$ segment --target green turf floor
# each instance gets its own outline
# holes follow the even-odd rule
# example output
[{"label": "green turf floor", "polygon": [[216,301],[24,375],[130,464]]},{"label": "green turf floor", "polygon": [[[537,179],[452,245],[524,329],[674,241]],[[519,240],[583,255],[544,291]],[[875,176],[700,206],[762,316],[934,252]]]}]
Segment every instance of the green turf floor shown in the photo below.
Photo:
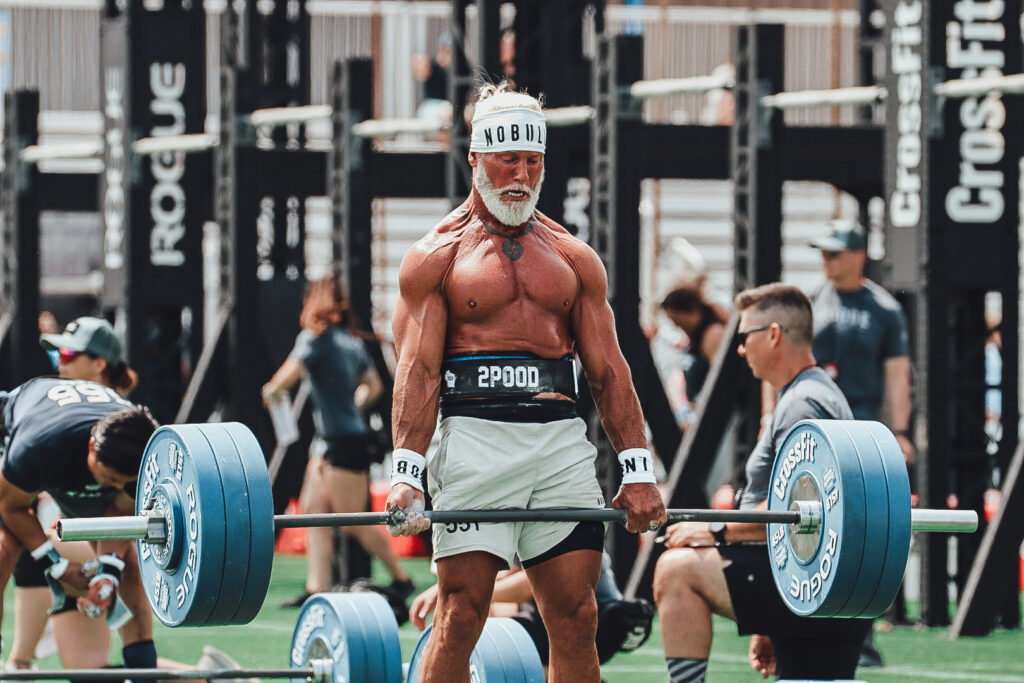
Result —
[{"label": "green turf floor", "polygon": [[[887,662],[882,669],[860,669],[858,679],[870,682],[928,683],[935,681],[951,681],[985,683],[1024,683],[1024,635],[1019,631],[998,631],[985,638],[965,638],[951,642],[943,629],[896,628],[876,635],[876,641]],[[196,663],[203,645],[212,644],[222,649],[247,666],[274,667],[287,666],[289,645],[298,610],[277,607],[279,603],[301,593],[304,579],[304,558],[280,555],[275,558],[274,571],[268,598],[256,620],[246,626],[168,629],[158,625],[156,639],[160,654],[187,663]],[[754,682],[763,680],[746,665],[747,639],[737,636],[733,625],[725,619],[715,619],[715,635],[708,680],[712,682]],[[617,656],[603,667],[602,676],[607,683],[664,683],[666,676],[659,635],[657,629],[649,641],[634,653]],[[426,560],[404,560],[420,588],[433,582]],[[400,631],[404,661],[408,661],[420,634],[407,623]],[[10,643],[13,619],[6,618],[2,630],[5,642]],[[57,668],[60,664],[56,655],[39,662],[40,668]],[[115,643],[113,661],[120,661],[119,643]],[[13,604],[8,586],[7,605]]]}]

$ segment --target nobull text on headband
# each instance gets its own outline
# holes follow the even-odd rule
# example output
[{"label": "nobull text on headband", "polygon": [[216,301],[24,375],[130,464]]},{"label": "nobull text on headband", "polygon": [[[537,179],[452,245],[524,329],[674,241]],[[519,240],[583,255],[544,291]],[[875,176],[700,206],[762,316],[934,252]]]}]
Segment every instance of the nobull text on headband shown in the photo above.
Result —
[{"label": "nobull text on headband", "polygon": [[475,117],[472,122],[472,133],[470,151],[484,153],[508,151],[523,151],[544,153],[546,144],[546,126],[544,113],[528,108],[510,108],[497,110]]}]

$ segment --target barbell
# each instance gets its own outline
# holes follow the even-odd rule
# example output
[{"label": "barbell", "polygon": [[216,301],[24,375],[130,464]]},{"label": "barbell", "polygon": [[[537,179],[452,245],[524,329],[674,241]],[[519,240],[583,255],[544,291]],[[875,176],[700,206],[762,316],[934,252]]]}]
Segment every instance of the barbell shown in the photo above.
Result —
[{"label": "barbell", "polygon": [[[252,621],[262,605],[269,585],[275,528],[400,524],[403,518],[393,512],[314,515],[274,515],[271,486],[263,453],[251,431],[239,423],[163,426],[154,433],[143,455],[137,487],[136,516],[64,519],[56,526],[61,540],[137,539],[139,563],[147,596],[156,616],[167,626],[240,624]],[[773,574],[778,590],[794,613],[809,616],[874,617],[883,612],[895,595],[906,567],[911,531],[973,532],[979,522],[975,511],[911,510],[907,472],[897,440],[882,424],[863,421],[803,421],[787,433],[774,466],[767,510],[668,510],[668,520],[767,523]],[[579,521],[625,522],[625,511],[613,509],[494,509],[426,512],[434,524]]]},{"label": "barbell", "polygon": [[[169,680],[257,678],[291,678],[294,682],[329,683],[414,683],[419,680],[419,672],[430,632],[429,628],[420,637],[408,666],[408,675],[404,679],[398,623],[385,597],[373,592],[358,593],[323,593],[312,596],[305,601],[299,614],[289,648],[289,668],[275,669],[250,668],[194,670],[142,669],[80,669],[0,671],[0,680],[54,680],[109,681],[113,678]],[[524,627],[512,619],[488,618],[470,659],[471,679],[483,683],[543,683],[543,667],[535,645]]]}]

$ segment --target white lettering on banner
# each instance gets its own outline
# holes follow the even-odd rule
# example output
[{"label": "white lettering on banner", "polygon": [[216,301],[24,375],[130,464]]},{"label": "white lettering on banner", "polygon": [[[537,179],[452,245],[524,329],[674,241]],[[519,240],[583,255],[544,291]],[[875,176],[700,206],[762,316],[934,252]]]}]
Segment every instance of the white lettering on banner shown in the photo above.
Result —
[{"label": "white lettering on banner", "polygon": [[805,430],[784,457],[780,470],[773,483],[773,491],[780,500],[785,500],[787,485],[796,465],[805,461],[814,462],[814,451],[816,443],[811,432]]},{"label": "white lettering on banner", "polygon": [[301,667],[306,664],[306,646],[313,632],[317,629],[323,628],[325,623],[325,609],[320,605],[314,603],[304,614],[302,620],[297,627],[291,654],[291,660],[292,666]]},{"label": "white lettering on banner", "polygon": [[491,388],[497,387],[508,388],[536,388],[540,386],[538,367],[520,367],[491,365],[478,367],[478,387]]},{"label": "white lettering on banner", "polygon": [[[185,172],[185,156],[183,152],[166,152],[151,156],[151,169],[155,182],[150,198],[150,209],[153,225],[150,235],[150,262],[156,266],[175,267],[185,264],[185,255],[179,244],[185,235],[186,197],[180,181]],[[150,106],[151,113],[156,117],[167,117],[171,121],[165,125],[154,126],[151,131],[152,137],[173,136],[184,134],[186,130],[185,109],[181,99],[185,89],[186,73],[184,64],[155,63],[150,66],[150,86],[153,96]]]},{"label": "white lettering on banner", "polygon": [[[993,223],[1003,218],[1005,207],[1003,190],[1004,174],[997,168],[981,168],[1001,163],[1005,154],[1005,140],[1001,131],[1006,121],[1006,112],[999,93],[992,92],[981,98],[967,98],[960,104],[959,117],[964,130],[959,140],[960,168],[958,183],[947,192],[945,199],[945,212],[953,221],[963,223]],[[950,21],[946,26],[946,59],[948,68],[962,70],[958,76],[962,79],[1001,75],[1005,64],[1005,53],[1001,44],[1005,39],[1005,28],[1001,22],[1005,11],[1005,3],[1000,0],[981,1],[961,0],[954,5],[954,16],[960,21]]]},{"label": "white lettering on banner", "polygon": [[792,574],[788,591],[789,595],[799,601],[806,602],[818,596],[825,582],[831,574],[833,567],[833,559],[836,553],[838,542],[839,534],[829,527],[828,532],[829,540],[819,560],[819,567],[809,578],[801,580],[796,574]]},{"label": "white lettering on banner", "polygon": [[106,151],[104,177],[105,183],[102,209],[104,222],[104,266],[108,269],[114,270],[122,268],[124,263],[123,245],[125,225],[125,127],[123,74],[120,67],[110,67],[104,70],[104,111],[107,127],[104,134]]},{"label": "white lettering on banner", "polygon": [[921,49],[923,38],[923,3],[918,0],[913,2],[898,2],[893,13],[893,27],[890,34],[891,45],[890,70],[896,77],[897,112],[896,171],[895,188],[890,197],[889,211],[891,223],[897,227],[912,227],[919,223],[922,213],[922,191],[921,166],[924,143],[922,103],[923,83],[923,67]]}]

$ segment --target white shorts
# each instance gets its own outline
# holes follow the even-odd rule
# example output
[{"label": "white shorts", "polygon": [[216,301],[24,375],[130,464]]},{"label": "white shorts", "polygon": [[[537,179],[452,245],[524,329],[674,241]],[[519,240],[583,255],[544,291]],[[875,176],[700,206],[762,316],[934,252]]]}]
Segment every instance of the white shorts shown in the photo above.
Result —
[{"label": "white shorts", "polygon": [[[434,510],[566,508],[592,509],[604,507],[605,501],[595,470],[596,448],[586,439],[586,424],[580,417],[545,423],[501,422],[455,415],[441,421],[441,444],[428,464],[428,484]],[[537,557],[563,541],[576,526],[576,522],[518,522],[484,524],[472,523],[433,525],[434,559],[475,551],[487,551],[510,564],[517,553],[523,562]]]}]

